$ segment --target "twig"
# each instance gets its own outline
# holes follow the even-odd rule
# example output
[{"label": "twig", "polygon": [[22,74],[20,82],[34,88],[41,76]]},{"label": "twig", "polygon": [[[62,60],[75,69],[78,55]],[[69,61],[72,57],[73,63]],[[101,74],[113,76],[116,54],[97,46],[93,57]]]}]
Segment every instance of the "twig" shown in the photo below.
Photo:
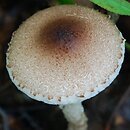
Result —
[{"label": "twig", "polygon": [[23,111],[22,114],[22,118],[25,118],[30,124],[34,129],[39,130],[43,130],[39,127],[41,126],[38,126],[38,125],[33,119],[27,112]]},{"label": "twig", "polygon": [[4,130],[9,130],[8,118],[5,112],[1,107],[0,109],[0,115],[2,116],[3,120],[3,126]]},{"label": "twig", "polygon": [[117,23],[118,19],[119,19],[120,15],[113,13],[108,11],[108,15],[110,15],[110,19],[115,23]]},{"label": "twig", "polygon": [[107,124],[106,129],[104,130],[110,130],[114,129],[114,130],[116,129],[125,130],[129,129],[130,115],[130,110],[129,112],[130,108],[130,88],[129,86],[122,98],[118,104],[111,117],[108,123]]},{"label": "twig", "polygon": [[11,113],[20,113],[22,111],[30,112],[31,111],[42,110],[46,109],[46,106],[45,105],[41,105],[35,104],[37,105],[32,105],[24,107],[23,106],[17,107],[14,108],[14,107],[9,108],[9,107],[5,109]]}]

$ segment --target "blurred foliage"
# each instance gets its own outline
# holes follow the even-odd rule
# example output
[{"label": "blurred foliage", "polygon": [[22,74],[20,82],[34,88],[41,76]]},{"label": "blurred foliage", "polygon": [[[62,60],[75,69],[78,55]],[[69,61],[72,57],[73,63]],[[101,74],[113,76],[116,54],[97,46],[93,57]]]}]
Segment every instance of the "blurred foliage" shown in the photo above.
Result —
[{"label": "blurred foliage", "polygon": [[58,0],[58,3],[61,4],[75,4],[75,1],[73,0]]},{"label": "blurred foliage", "polygon": [[126,42],[125,45],[127,50],[130,51],[130,44]]}]

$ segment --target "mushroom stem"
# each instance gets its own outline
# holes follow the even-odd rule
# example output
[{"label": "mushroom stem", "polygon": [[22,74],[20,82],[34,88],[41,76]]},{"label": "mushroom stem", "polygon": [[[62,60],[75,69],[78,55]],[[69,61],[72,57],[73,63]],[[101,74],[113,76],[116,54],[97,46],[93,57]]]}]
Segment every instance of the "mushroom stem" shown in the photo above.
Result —
[{"label": "mushroom stem", "polygon": [[87,128],[87,118],[84,112],[84,109],[81,103],[77,103],[73,104],[70,104],[62,106],[59,107],[61,108],[63,112],[65,117],[69,123],[68,126],[68,130],[86,130]]}]

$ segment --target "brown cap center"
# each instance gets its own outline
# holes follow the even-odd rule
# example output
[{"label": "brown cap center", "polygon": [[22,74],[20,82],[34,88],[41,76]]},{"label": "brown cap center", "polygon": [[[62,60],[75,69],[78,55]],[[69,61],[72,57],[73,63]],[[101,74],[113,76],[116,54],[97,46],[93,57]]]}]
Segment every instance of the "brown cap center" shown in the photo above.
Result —
[{"label": "brown cap center", "polygon": [[42,29],[40,36],[41,41],[44,39],[42,38],[46,39],[46,43],[45,43],[48,48],[49,46],[49,50],[52,49],[50,50],[54,49],[57,49],[57,51],[61,51],[67,53],[73,49],[74,49],[76,45],[80,43],[80,42],[83,38],[85,30],[84,25],[86,24],[83,21],[83,20],[72,17],[64,17],[66,18],[61,18],[54,21],[49,22],[44,28],[45,29]]}]

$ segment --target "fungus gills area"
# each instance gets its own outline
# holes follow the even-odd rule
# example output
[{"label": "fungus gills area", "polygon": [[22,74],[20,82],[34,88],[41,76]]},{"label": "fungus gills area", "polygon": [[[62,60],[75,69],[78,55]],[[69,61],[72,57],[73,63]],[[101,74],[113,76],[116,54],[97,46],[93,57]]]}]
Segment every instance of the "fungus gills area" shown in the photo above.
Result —
[{"label": "fungus gills area", "polygon": [[85,23],[80,19],[72,17],[67,17],[59,19],[58,19],[54,21],[49,22],[44,28],[41,33],[40,37],[46,39],[46,43],[45,44],[47,49],[52,51],[53,48],[54,50],[65,54],[65,53],[69,53],[73,51],[76,47],[77,49],[78,44],[80,44],[83,39],[84,34],[85,30],[85,26],[84,28]]}]

